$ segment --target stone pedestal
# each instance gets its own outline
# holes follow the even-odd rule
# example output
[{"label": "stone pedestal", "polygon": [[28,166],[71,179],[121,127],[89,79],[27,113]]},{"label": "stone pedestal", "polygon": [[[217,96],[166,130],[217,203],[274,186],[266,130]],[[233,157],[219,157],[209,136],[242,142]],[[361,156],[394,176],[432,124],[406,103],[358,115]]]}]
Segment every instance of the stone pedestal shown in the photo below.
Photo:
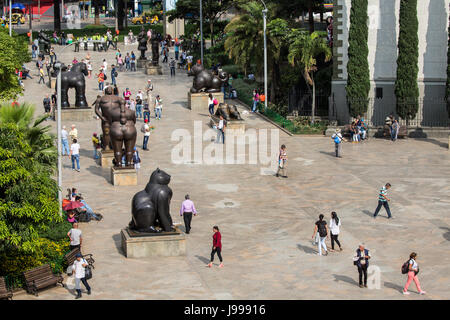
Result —
[{"label": "stone pedestal", "polygon": [[133,168],[118,168],[112,167],[111,170],[111,183],[115,186],[124,186],[137,185],[137,173],[135,169]]},{"label": "stone pedestal", "polygon": [[162,67],[158,65],[159,66],[154,66],[150,63],[146,65],[145,69],[145,73],[148,75],[162,75]]},{"label": "stone pedestal", "polygon": [[[246,129],[245,121],[241,120],[228,120],[227,123],[225,131],[227,133],[235,135],[244,135],[245,133],[245,127]],[[213,127],[213,126],[217,126],[219,122],[219,118],[216,116],[211,116],[210,122],[210,126]]]},{"label": "stone pedestal", "polygon": [[166,257],[181,256],[186,255],[186,245],[185,234],[176,227],[176,231],[168,234],[148,234],[137,236],[131,236],[132,232],[127,228],[121,230],[122,248],[126,257],[131,258]]},{"label": "stone pedestal", "polygon": [[148,62],[147,58],[146,60],[141,59],[137,59],[137,63],[136,67],[139,69],[141,69],[145,68],[147,62]]},{"label": "stone pedestal", "polygon": [[99,160],[98,158],[99,164],[103,167],[112,167],[113,165],[114,154],[113,150],[101,150],[99,153]]},{"label": "stone pedestal", "polygon": [[[61,121],[81,121],[92,120],[94,115],[93,109],[91,108],[63,108],[61,111]],[[57,114],[57,110],[55,110],[55,114]]]},{"label": "stone pedestal", "polygon": [[[188,108],[192,110],[193,111],[209,113],[208,108],[208,101],[209,93],[205,92],[198,93],[194,93],[188,92]],[[224,103],[224,96],[223,92],[214,92],[216,93],[211,93],[213,97],[213,99],[217,99],[219,103]]]}]

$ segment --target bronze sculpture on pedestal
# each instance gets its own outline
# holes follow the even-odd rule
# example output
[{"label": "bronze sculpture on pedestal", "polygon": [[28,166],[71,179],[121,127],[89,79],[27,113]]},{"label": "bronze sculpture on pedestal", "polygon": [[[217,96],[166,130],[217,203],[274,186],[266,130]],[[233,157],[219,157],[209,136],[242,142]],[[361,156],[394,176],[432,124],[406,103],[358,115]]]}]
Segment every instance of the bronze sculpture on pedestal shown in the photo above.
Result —
[{"label": "bronze sculpture on pedestal", "polygon": [[[108,86],[105,90],[105,95],[96,101],[96,113],[102,120],[102,125],[104,140],[105,146],[109,145],[109,139],[111,140],[114,152],[114,166],[117,168],[121,167],[123,152],[123,146],[125,149],[126,167],[133,167],[132,159],[137,135],[137,132],[135,127],[136,121],[136,113],[126,107],[124,99],[117,96],[113,95],[112,87]],[[101,115],[97,110],[101,107]]]},{"label": "bronze sculpture on pedestal", "polygon": [[141,52],[141,56],[138,58],[141,60],[146,60],[145,53],[145,52],[147,49],[147,34],[145,31],[144,27],[142,27],[140,32],[138,35],[138,50],[142,51]]},{"label": "bronze sculpture on pedestal", "polygon": [[159,64],[159,41],[158,36],[156,33],[152,33],[151,39],[152,57],[152,62],[153,66],[158,66]]},{"label": "bronze sculpture on pedestal", "polygon": [[194,74],[193,84],[190,90],[191,93],[196,93],[204,91],[207,92],[220,92],[222,87],[228,79],[228,75],[225,71],[220,71],[217,76],[213,74],[210,70],[205,70],[202,65],[195,65],[191,70],[191,74]]}]

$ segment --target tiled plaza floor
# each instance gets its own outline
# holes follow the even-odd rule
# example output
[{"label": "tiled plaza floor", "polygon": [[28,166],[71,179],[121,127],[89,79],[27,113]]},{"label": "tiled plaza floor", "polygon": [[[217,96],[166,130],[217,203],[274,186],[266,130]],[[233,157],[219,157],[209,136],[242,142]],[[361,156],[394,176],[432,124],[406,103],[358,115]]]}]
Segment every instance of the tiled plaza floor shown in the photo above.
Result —
[{"label": "tiled plaza floor", "polygon": [[[150,152],[141,151],[142,165],[138,178],[138,186],[114,187],[109,182],[110,171],[97,165],[92,158],[91,136],[93,132],[101,133],[99,119],[77,122],[81,147],[81,173],[71,171],[69,158],[64,159],[63,180],[64,188],[77,187],[92,208],[105,216],[104,221],[80,225],[84,236],[83,252],[93,253],[96,261],[93,279],[89,281],[93,289],[92,296],[83,295],[86,299],[450,299],[449,252],[450,246],[450,153],[444,140],[400,140],[395,143],[377,139],[358,144],[344,143],[343,159],[333,157],[333,144],[330,138],[306,136],[290,137],[279,131],[280,143],[287,144],[289,179],[276,178],[258,164],[213,165],[197,164],[193,159],[183,164],[172,164],[171,153],[178,142],[170,140],[175,129],[186,129],[193,134],[195,120],[203,121],[202,129],[207,130],[208,113],[191,112],[187,107],[187,93],[192,81],[183,71],[178,71],[176,77],[171,79],[166,65],[162,76],[151,76],[156,90],[165,101],[162,121],[151,120],[156,129],[150,137]],[[183,257],[148,259],[126,259],[120,248],[120,230],[130,222],[131,199],[135,193],[143,189],[152,171],[158,167],[172,175],[171,187],[173,191],[171,213],[175,222],[183,222],[178,213],[185,194],[189,193],[199,212],[199,216],[193,218],[191,234],[187,236],[187,255]],[[343,221],[340,238],[344,251],[321,257],[317,256],[317,247],[311,244],[314,223],[320,213],[324,213],[328,222],[334,209]],[[373,257],[370,263],[380,269],[380,289],[360,289],[357,285],[358,272],[352,262],[353,253],[360,241],[365,242]],[[411,284],[412,295],[405,297],[400,293],[406,279],[399,268],[413,250],[417,253],[421,269],[419,277],[427,296],[416,295],[415,285]],[[211,248],[213,225],[220,226],[223,239],[224,268],[206,268]],[[378,190],[387,181],[393,185],[389,193],[394,220],[387,220],[384,210],[376,220],[370,216],[376,207]],[[117,80],[120,91],[129,86],[134,96],[138,89],[144,89],[148,76],[139,71],[134,73],[120,73]],[[51,90],[38,83],[36,78],[27,81],[24,100],[36,103],[38,112],[43,112],[42,97]],[[14,299],[74,299],[73,295],[63,288],[44,290],[37,298],[30,295],[19,295]],[[254,115],[243,114],[248,128],[275,128]],[[102,54],[91,52],[94,70],[98,70],[101,59],[106,58],[110,66],[114,61],[114,50]],[[98,93],[96,79],[87,79],[87,100],[92,103]],[[67,51],[62,60],[68,64],[76,55],[79,60],[86,54]],[[138,120],[138,148],[142,146],[141,120]],[[71,90],[69,94],[72,104],[75,96]],[[36,75],[33,61],[29,65]],[[55,129],[56,123],[48,121]],[[122,52],[131,51],[122,47]]]}]

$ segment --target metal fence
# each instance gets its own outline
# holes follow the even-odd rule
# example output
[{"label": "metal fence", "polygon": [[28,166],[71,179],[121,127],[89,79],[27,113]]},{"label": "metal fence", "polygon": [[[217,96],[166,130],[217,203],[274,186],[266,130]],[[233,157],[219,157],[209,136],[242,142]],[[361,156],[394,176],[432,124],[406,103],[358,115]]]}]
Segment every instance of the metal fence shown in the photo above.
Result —
[{"label": "metal fence", "polygon": [[[312,116],[312,96],[309,94],[302,95],[289,95],[289,103],[288,107],[289,111],[289,114],[295,114],[301,116]],[[329,97],[320,93],[315,95],[315,113],[314,111],[315,116],[328,117],[329,107]]]}]

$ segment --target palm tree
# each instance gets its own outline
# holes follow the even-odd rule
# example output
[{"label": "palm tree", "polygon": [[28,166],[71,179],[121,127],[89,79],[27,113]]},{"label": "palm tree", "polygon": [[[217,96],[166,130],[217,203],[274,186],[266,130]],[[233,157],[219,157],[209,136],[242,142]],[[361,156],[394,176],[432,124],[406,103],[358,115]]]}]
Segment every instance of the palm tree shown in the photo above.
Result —
[{"label": "palm tree", "polygon": [[43,115],[38,117],[33,121],[35,106],[25,103],[17,107],[12,106],[9,104],[5,103],[0,106],[0,125],[12,124],[25,133],[24,137],[31,148],[30,154],[31,158],[35,159],[41,165],[43,170],[50,172],[54,171],[57,154],[57,150],[55,146],[55,139],[54,135],[49,133],[51,126],[44,126],[40,125],[46,120],[47,115]]},{"label": "palm tree", "polygon": [[314,124],[315,120],[315,89],[314,74],[317,70],[317,62],[316,58],[321,54],[324,54],[326,62],[330,60],[332,56],[331,48],[327,44],[322,34],[318,32],[314,32],[310,34],[307,32],[299,30],[294,30],[293,41],[289,48],[288,61],[293,66],[298,65],[302,70],[302,74],[308,86],[310,93],[312,88],[312,115],[311,124]]},{"label": "palm tree", "polygon": [[100,25],[100,5],[99,0],[94,0],[93,3],[95,7],[95,15],[94,24],[96,25]]},{"label": "palm tree", "polygon": [[234,60],[236,64],[240,65],[243,69],[246,76],[251,63],[256,61],[259,66],[263,58],[263,22],[262,11],[263,7],[260,3],[254,2],[248,2],[240,6],[240,14],[231,20],[229,24],[225,27],[224,31],[227,35],[224,45],[225,49],[228,53],[230,58]]}]

